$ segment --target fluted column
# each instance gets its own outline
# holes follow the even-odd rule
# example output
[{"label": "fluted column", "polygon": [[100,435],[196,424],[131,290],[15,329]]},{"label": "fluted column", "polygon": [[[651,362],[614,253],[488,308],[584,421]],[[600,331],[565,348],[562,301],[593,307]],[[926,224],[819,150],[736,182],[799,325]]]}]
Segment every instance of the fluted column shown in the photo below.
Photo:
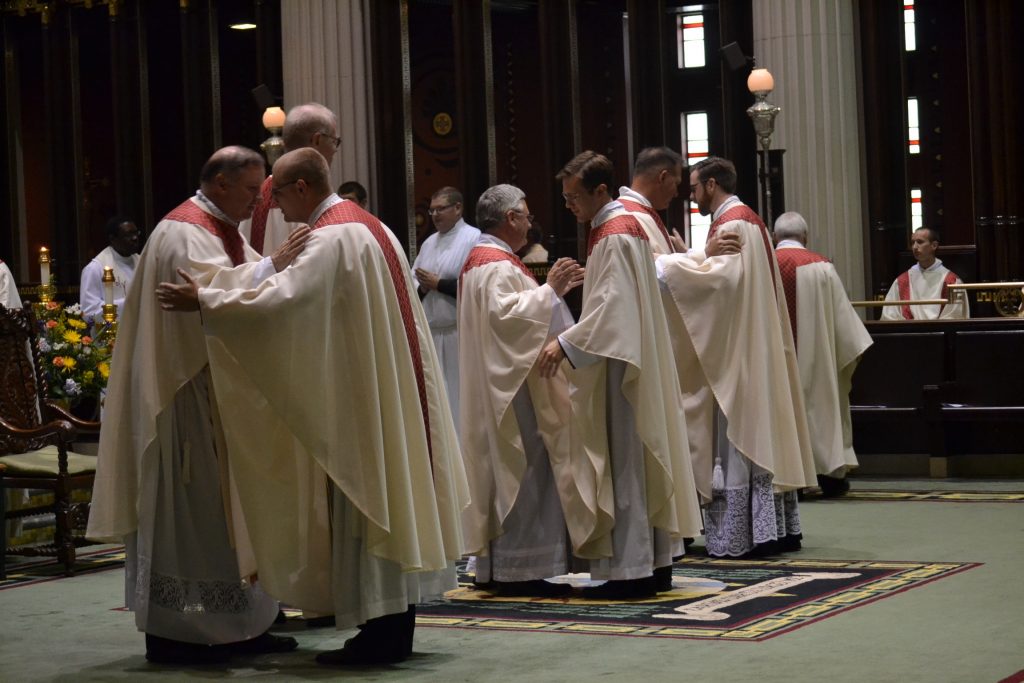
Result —
[{"label": "fluted column", "polygon": [[335,185],[348,180],[357,180],[369,189],[371,207],[377,207],[378,192],[376,187],[371,146],[373,135],[371,112],[372,102],[370,67],[368,8],[365,0],[290,0],[281,4],[284,100],[285,108],[312,101],[325,105],[337,114],[342,145],[332,164],[332,177]]},{"label": "fluted column", "polygon": [[810,228],[809,247],[832,259],[852,299],[864,297],[864,235],[866,228],[863,215],[860,161],[861,143],[859,130],[853,0],[771,0],[753,3],[754,33],[754,54],[758,65],[768,68],[775,77],[775,91],[768,99],[781,107],[772,141],[772,148],[785,150],[785,208],[803,214]]}]

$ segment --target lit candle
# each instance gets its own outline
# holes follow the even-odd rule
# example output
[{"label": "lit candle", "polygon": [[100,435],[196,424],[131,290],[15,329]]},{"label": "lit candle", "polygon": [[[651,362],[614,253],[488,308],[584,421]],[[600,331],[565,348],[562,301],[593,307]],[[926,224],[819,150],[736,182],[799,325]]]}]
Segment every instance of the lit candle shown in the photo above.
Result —
[{"label": "lit candle", "polygon": [[46,247],[41,247],[39,258],[41,284],[46,285],[50,284],[50,261],[49,252]]},{"label": "lit candle", "polygon": [[111,267],[104,267],[102,279],[104,291],[104,304],[109,306],[114,304],[113,299],[114,295],[113,291],[114,287],[114,275]]},{"label": "lit candle", "polygon": [[770,72],[765,68],[756,68],[751,71],[747,81],[748,89],[751,93],[755,93],[761,91],[771,92],[774,88],[774,80]]},{"label": "lit candle", "polygon": [[284,111],[279,107],[268,107],[263,114],[262,121],[266,129],[270,130],[276,128],[281,128],[284,126],[286,115]]}]

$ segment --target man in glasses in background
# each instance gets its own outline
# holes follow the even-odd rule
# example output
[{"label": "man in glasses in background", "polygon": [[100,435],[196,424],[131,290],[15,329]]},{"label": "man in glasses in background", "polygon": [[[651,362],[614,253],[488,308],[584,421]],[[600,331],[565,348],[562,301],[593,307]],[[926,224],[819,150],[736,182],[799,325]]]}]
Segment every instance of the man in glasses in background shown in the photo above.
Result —
[{"label": "man in glasses in background", "polygon": [[456,301],[458,278],[469,253],[480,237],[480,230],[466,223],[463,217],[463,197],[459,190],[450,186],[439,189],[432,195],[428,212],[437,231],[425,240],[413,264],[414,276],[443,373],[452,415],[459,416],[459,358]]},{"label": "man in glasses in background", "polygon": [[[330,164],[342,141],[337,134],[337,117],[330,109],[318,103],[312,102],[291,108],[287,115],[282,134],[286,152],[308,147],[317,150]],[[270,255],[302,224],[287,221],[271,192],[273,176],[268,176],[261,188],[259,200],[251,218],[242,222],[238,229],[255,250],[265,256]]]}]

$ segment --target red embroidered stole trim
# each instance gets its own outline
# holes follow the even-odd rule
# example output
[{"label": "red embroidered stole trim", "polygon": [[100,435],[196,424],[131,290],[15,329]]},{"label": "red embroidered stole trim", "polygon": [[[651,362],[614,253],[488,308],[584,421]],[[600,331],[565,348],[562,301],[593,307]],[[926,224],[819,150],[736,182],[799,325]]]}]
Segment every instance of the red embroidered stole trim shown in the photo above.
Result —
[{"label": "red embroidered stole trim", "polygon": [[772,265],[774,249],[765,224],[758,214],[742,203],[727,210],[712,223],[707,240],[711,240],[722,225],[735,220],[742,220],[754,224],[759,228],[769,265],[769,269],[772,275],[773,287],[776,283],[775,269]]},{"label": "red embroidered stole trim", "polygon": [[266,226],[270,210],[278,205],[272,193],[272,176],[268,176],[260,188],[260,199],[255,208],[251,219],[250,244],[256,251],[262,254],[265,240]]},{"label": "red embroidered stole trim", "polygon": [[776,249],[776,257],[783,283],[793,336],[795,346],[797,342],[797,322],[796,318],[797,304],[797,269],[801,266],[819,262],[830,262],[827,258],[810,250],[794,248]]},{"label": "red embroidered stole trim", "polygon": [[405,283],[406,271],[389,237],[388,233],[379,220],[350,201],[343,201],[328,208],[311,228],[316,229],[331,225],[347,223],[356,223],[364,225],[370,232],[380,247],[388,267],[400,310],[415,372],[423,420],[430,458],[432,463],[432,445],[429,412],[422,355],[414,316],[411,303]]},{"label": "red embroidered stole trim", "polygon": [[531,272],[516,255],[496,247],[484,246],[476,246],[470,251],[459,277],[459,283],[460,289],[464,275],[474,268],[492,263],[504,261],[510,262],[536,283],[536,279]]},{"label": "red embroidered stole trim", "polygon": [[205,211],[189,199],[184,202],[166,215],[163,220],[168,220],[192,224],[202,228],[221,239],[225,251],[235,266],[239,265],[245,262],[244,240],[237,228]]},{"label": "red embroidered stole trim", "polygon": [[588,258],[599,241],[612,235],[624,234],[639,238],[645,241],[650,241],[647,235],[634,216],[626,215],[620,215],[606,221],[599,226],[592,228],[589,236],[587,253]]},{"label": "red embroidered stole trim", "polygon": [[[911,300],[909,271],[905,271],[897,277],[897,283],[899,299],[904,300]],[[909,305],[903,304],[900,308],[903,318],[909,320],[914,319],[912,312]]]},{"label": "red embroidered stole trim", "polygon": [[620,197],[618,201],[625,207],[627,211],[634,212],[641,212],[650,216],[654,221],[659,230],[671,246],[671,240],[666,227],[659,213],[652,208],[630,199]]}]

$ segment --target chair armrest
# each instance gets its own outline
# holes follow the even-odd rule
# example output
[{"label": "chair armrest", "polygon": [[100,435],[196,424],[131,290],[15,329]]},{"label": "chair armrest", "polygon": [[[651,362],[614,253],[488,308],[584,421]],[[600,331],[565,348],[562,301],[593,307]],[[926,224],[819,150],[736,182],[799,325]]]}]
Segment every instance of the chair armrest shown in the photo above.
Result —
[{"label": "chair armrest", "polygon": [[29,440],[42,439],[49,443],[70,443],[75,437],[77,433],[76,427],[66,420],[55,420],[31,429],[22,429],[14,426],[0,416],[0,430],[15,438]]},{"label": "chair armrest", "polygon": [[58,420],[70,422],[77,430],[87,433],[91,433],[98,434],[101,427],[101,422],[97,421],[83,420],[73,415],[62,406],[50,400],[45,400],[44,403],[48,409],[57,414]]}]

